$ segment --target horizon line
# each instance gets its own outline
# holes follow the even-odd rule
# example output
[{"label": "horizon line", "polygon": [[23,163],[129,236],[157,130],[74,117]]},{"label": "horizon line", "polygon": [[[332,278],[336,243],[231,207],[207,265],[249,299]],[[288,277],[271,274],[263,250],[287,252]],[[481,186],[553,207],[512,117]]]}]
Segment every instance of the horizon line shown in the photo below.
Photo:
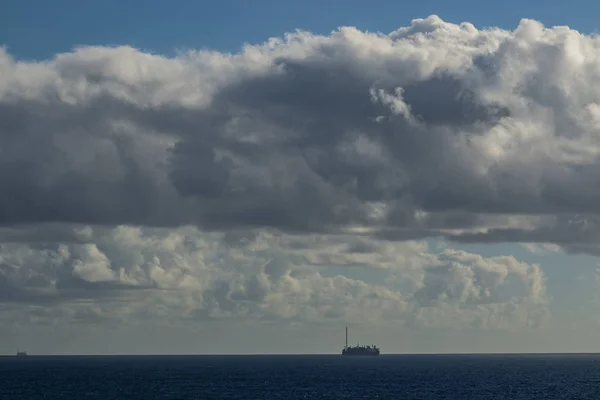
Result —
[{"label": "horizon line", "polygon": [[[108,353],[104,354],[84,353],[28,354],[27,352],[27,357],[182,357],[205,357],[209,356],[232,357],[273,356],[337,356],[342,353]],[[472,355],[483,356],[487,355],[491,356],[496,355],[518,355],[522,356],[531,355],[600,355],[600,351],[587,352],[575,351],[571,352],[567,351],[565,352],[428,352],[419,352],[383,353],[379,356],[442,356],[463,355],[467,356]],[[0,358],[17,358],[15,354],[0,354]]]}]

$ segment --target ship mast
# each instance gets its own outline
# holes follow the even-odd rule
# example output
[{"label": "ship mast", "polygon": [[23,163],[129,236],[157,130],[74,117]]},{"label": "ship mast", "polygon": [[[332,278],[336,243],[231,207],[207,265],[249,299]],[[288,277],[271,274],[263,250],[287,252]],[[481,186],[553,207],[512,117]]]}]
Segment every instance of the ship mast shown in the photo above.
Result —
[{"label": "ship mast", "polygon": [[348,346],[348,328],[346,325],[345,340],[345,347],[347,350]]}]

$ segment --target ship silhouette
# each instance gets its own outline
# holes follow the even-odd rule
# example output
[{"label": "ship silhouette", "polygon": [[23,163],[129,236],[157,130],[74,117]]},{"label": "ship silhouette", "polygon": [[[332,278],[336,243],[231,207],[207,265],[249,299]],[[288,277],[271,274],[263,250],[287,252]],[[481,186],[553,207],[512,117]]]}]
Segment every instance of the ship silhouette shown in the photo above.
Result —
[{"label": "ship silhouette", "polygon": [[359,343],[355,346],[348,346],[348,327],[346,327],[346,341],[344,349],[342,351],[343,356],[380,356],[380,349],[374,345],[370,345],[362,346]]}]

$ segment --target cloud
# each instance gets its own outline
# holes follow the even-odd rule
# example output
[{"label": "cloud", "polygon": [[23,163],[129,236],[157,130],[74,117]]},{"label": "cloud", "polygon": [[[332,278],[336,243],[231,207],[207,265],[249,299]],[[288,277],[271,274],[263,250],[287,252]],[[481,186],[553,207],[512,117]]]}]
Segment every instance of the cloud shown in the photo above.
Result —
[{"label": "cloud", "polygon": [[557,245],[549,243],[543,243],[539,244],[533,243],[522,243],[521,245],[525,248],[532,253],[536,254],[545,253],[555,253],[561,251],[561,247]]},{"label": "cloud", "polygon": [[209,319],[316,320],[381,320],[416,326],[537,326],[548,314],[544,275],[540,267],[509,258],[488,258],[451,249],[434,252],[419,240],[438,237],[449,243],[522,243],[532,250],[600,253],[598,168],[600,109],[598,39],[564,27],[548,28],[525,18],[514,31],[450,24],[433,15],[387,34],[366,33],[347,26],[323,36],[298,31],[231,54],[212,51],[193,51],[170,58],[127,47],[81,47],[40,62],[15,60],[6,49],[0,50],[0,278],[0,307],[21,321],[53,321],[203,321]]},{"label": "cloud", "polygon": [[[445,250],[441,253],[429,253],[426,244],[417,242],[392,243],[354,236],[336,235],[296,236],[267,231],[232,234],[202,233],[195,228],[165,229],[148,229],[120,226],[108,231],[90,232],[92,242],[41,246],[20,243],[0,245],[0,304],[21,305],[20,314],[36,321],[57,319],[66,323],[76,322],[117,321],[134,324],[148,318],[165,323],[214,319],[258,319],[278,321],[382,321],[402,325],[456,326],[457,322],[479,326],[510,327],[543,323],[548,306],[543,271],[537,266],[519,262],[512,257],[488,258],[460,251]],[[352,277],[352,268],[367,269],[373,279]]]},{"label": "cloud", "polygon": [[[208,230],[247,227],[272,227],[291,232],[342,232],[359,225],[407,239],[453,234],[462,240],[510,241],[529,234],[513,221],[522,219],[526,225],[536,218],[551,221],[564,215],[595,215],[598,210],[597,158],[600,93],[596,88],[598,39],[564,27],[545,28],[536,21],[523,19],[515,30],[479,29],[468,23],[454,25],[432,15],[386,35],[344,27],[325,36],[300,31],[243,49],[238,55],[200,50],[169,58],[126,47],[82,47],[42,62],[15,61],[6,50],[0,51],[0,180],[5,194],[0,197],[0,223],[5,225],[33,223],[168,226],[195,225]],[[560,232],[549,230],[543,241],[557,244]]]}]

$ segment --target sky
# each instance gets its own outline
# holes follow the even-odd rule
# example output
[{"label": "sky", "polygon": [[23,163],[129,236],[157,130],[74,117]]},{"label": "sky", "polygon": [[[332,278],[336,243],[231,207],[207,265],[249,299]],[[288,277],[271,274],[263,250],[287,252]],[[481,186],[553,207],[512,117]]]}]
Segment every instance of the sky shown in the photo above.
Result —
[{"label": "sky", "polygon": [[19,348],[34,354],[339,353],[344,343],[344,326],[350,328],[350,343],[375,343],[386,353],[487,352],[599,352],[600,276],[600,37],[596,36],[599,4],[591,1],[549,2],[400,1],[246,1],[192,2],[56,1],[7,0],[0,18],[0,265],[0,354],[12,354]]}]

